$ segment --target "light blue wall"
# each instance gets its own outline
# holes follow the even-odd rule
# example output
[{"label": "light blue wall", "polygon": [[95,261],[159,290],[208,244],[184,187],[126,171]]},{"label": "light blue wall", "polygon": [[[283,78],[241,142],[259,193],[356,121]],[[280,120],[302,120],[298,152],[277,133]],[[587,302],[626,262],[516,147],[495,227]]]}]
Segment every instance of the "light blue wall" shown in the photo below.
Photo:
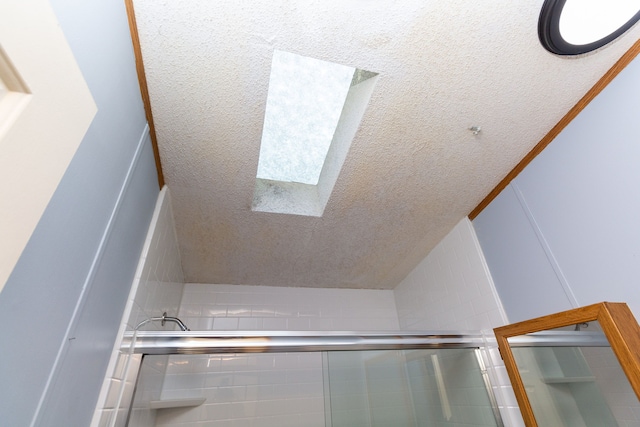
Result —
[{"label": "light blue wall", "polygon": [[636,59],[566,127],[562,132],[473,222],[497,288],[510,321],[518,321],[556,311],[603,301],[627,302],[636,316],[640,318],[640,127],[640,59]]},{"label": "light blue wall", "polygon": [[89,425],[159,189],[136,74],[124,2],[109,0],[90,1],[52,0],[52,5],[98,107],[98,112],[20,259],[0,295],[0,424],[10,426],[40,425],[45,426],[85,426]]}]

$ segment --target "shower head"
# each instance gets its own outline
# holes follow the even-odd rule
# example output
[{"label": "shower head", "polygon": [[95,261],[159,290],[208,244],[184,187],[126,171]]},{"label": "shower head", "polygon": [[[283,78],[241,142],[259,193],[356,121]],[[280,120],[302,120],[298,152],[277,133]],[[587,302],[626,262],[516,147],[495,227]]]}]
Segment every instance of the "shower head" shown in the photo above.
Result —
[{"label": "shower head", "polygon": [[182,331],[188,331],[190,330],[181,320],[176,317],[168,317],[167,312],[163,312],[162,317],[155,317],[146,319],[141,322],[136,326],[135,330],[138,330],[142,326],[152,321],[161,321],[161,325],[164,326],[167,321],[173,322],[177,324]]}]

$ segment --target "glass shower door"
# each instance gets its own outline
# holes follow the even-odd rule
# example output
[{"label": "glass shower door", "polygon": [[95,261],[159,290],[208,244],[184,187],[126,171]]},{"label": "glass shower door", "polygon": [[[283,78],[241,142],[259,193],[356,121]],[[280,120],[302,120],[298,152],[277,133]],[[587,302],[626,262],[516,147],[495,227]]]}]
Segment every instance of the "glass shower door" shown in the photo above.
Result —
[{"label": "glass shower door", "polygon": [[470,426],[496,426],[501,424],[496,418],[474,349],[438,349],[430,350],[339,351],[327,353],[327,373],[325,377],[325,389],[327,405],[327,427],[384,427],[455,426],[463,424]]}]

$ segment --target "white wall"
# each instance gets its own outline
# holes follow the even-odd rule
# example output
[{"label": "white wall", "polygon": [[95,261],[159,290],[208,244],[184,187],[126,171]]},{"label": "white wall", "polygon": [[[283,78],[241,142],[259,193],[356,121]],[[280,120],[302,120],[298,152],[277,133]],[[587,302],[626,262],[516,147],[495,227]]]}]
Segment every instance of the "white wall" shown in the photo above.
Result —
[{"label": "white wall", "polygon": [[[383,330],[466,329],[475,331],[502,325],[505,321],[471,224],[465,218],[394,291],[296,288],[229,285],[186,284],[178,316],[193,330],[349,330],[354,331]],[[206,421],[214,426],[249,426],[259,418],[261,425],[324,425],[325,417],[322,362],[320,354],[238,354],[195,356],[170,356],[161,398],[206,397],[206,403],[194,408],[161,409],[156,412],[157,426],[195,426]],[[502,405],[503,416],[507,426],[521,426],[521,419],[497,351],[493,346],[485,358],[496,385],[494,390]],[[335,401],[334,415],[349,422],[366,422],[366,417],[349,407],[340,407],[340,401],[353,397],[353,385],[363,379],[343,377],[346,393]],[[452,408],[457,414],[468,413],[464,398]],[[349,369],[349,374],[363,374]]]},{"label": "white wall", "polygon": [[464,218],[430,253],[394,290],[401,329],[416,330],[464,330],[475,331],[493,328],[505,324],[505,318],[472,226],[468,219]]},{"label": "white wall", "polygon": [[[514,322],[603,301],[626,302],[636,317],[640,317],[640,293],[637,288],[640,277],[640,223],[638,215],[640,208],[640,166],[640,142],[637,126],[640,109],[640,59],[635,59],[571,122],[549,146],[525,168],[474,221],[475,227],[498,291],[510,320]],[[620,388],[612,396],[610,382],[604,382],[603,391],[620,423],[637,424],[639,418],[629,393],[623,393]]]},{"label": "white wall", "polygon": [[[200,395],[208,398],[204,405],[195,408],[163,409],[157,412],[157,426],[200,426],[202,422],[209,421],[209,426],[249,426],[259,420],[261,426],[325,426],[322,359],[319,353],[278,354],[260,354],[189,356],[171,356],[163,390],[163,398]],[[330,330],[337,331],[398,330],[398,323],[393,292],[388,290],[366,290],[298,288],[229,285],[186,284],[179,316],[193,330],[288,330],[297,331]]]},{"label": "white wall", "polygon": [[[158,196],[154,213],[139,260],[138,265],[122,320],[119,334],[115,342],[111,358],[92,424],[94,426],[109,426],[117,416],[116,426],[123,426],[131,399],[137,371],[127,368],[129,354],[127,349],[121,349],[124,331],[133,331],[139,323],[153,317],[161,317],[163,312],[172,317],[177,316],[182,296],[184,281],[173,217],[169,189],[165,186]],[[145,398],[132,413],[132,425],[153,427],[155,423],[155,411],[149,409],[147,403],[151,400],[160,398],[168,357],[163,356],[155,359],[157,363],[153,365],[147,365],[144,374],[145,381],[138,388],[138,393]],[[166,322],[163,328],[159,322],[151,322],[141,326],[140,330],[176,330],[175,323]]]},{"label": "white wall", "polygon": [[488,352],[485,356],[485,362],[489,371],[505,426],[522,426],[522,419],[506,371],[495,342],[490,342],[493,335],[492,328],[506,324],[507,320],[494,286],[472,225],[465,217],[394,290],[401,329],[414,330],[461,330],[474,331],[483,330],[488,339]]},{"label": "white wall", "polygon": [[85,2],[51,0],[52,7],[98,109],[97,113],[0,295],[0,323],[11,326],[0,329],[0,377],[4,386],[0,388],[0,419],[3,425],[87,426],[90,422],[117,333],[158,191],[157,179],[151,146],[145,130],[146,120],[138,84],[125,8],[122,1],[100,0]]},{"label": "white wall", "polygon": [[[126,319],[126,329],[131,332],[142,321],[154,317],[160,317],[165,311],[170,318],[178,315],[184,287],[184,276],[182,271],[180,255],[169,188],[165,186],[159,194],[154,213],[140,258],[129,301],[125,313],[130,312]],[[179,330],[174,322],[166,322],[164,327],[157,321],[142,325],[139,330]]]},{"label": "white wall", "polygon": [[377,290],[303,288],[283,287],[197,284],[186,283],[180,310],[180,318],[193,330],[296,330],[355,331],[398,330],[398,322],[393,291]]},{"label": "white wall", "polygon": [[622,71],[500,195],[473,221],[497,288],[510,320],[517,321],[562,310],[604,301],[627,302],[636,316],[640,317],[640,293],[637,288],[640,278],[640,190],[640,139],[638,135],[638,116],[640,112],[640,59],[636,59]]}]

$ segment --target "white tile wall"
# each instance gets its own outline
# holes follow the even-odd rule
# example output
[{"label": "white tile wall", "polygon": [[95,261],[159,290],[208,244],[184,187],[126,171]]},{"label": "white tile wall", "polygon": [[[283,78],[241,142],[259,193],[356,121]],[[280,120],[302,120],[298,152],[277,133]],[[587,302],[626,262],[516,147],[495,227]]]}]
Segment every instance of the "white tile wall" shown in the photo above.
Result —
[{"label": "white tile wall", "polygon": [[[474,352],[464,349],[441,349],[443,350],[425,352],[415,351],[410,356],[408,365],[413,392],[414,401],[425,402],[416,408],[420,419],[429,420],[425,425],[434,426],[495,426],[495,418],[491,409],[483,380]],[[444,381],[444,386],[440,388],[437,378],[438,371],[442,374]],[[446,397],[450,414],[446,412],[447,407],[442,402],[441,393]]]},{"label": "white tile wall", "polygon": [[492,328],[506,324],[507,319],[496,291],[474,230],[469,218],[464,218],[394,290],[400,326],[403,330],[455,330],[484,331],[489,355],[485,355],[485,360],[503,418],[506,426],[524,426],[505,368],[494,343]]},{"label": "white tile wall", "polygon": [[506,427],[524,427],[524,422],[503,361],[500,354],[493,332],[490,330],[484,330],[483,334],[485,337],[485,352],[483,352],[483,356],[485,364],[503,420]]},{"label": "white tile wall", "polygon": [[397,330],[399,327],[393,291],[385,290],[329,289],[199,284],[187,283],[185,287],[180,310],[180,318],[193,330],[298,330],[358,331]]},{"label": "white tile wall", "polygon": [[[329,400],[331,415],[332,427],[367,427],[371,426],[371,410],[367,393],[367,381],[365,369],[365,361],[366,357],[364,352],[330,352],[327,357],[327,377],[330,393],[325,394]],[[374,354],[379,352],[369,352]]]},{"label": "white tile wall", "polygon": [[[193,330],[294,330],[369,331],[455,329],[488,329],[506,322],[469,220],[464,219],[394,291],[369,290],[291,288],[252,286],[197,284],[182,285],[182,274],[168,193],[162,190],[123,322],[122,331],[133,329],[140,321],[166,311],[181,318]],[[317,354],[245,354],[239,355],[173,356],[153,365],[160,366],[156,380],[163,377],[165,364],[168,363],[161,398],[204,396],[208,400],[199,407],[144,411],[141,404],[134,415],[138,426],[149,425],[191,427],[207,425],[216,427],[260,425],[265,426],[324,425],[322,362]],[[127,401],[129,391],[120,394],[120,385],[125,383],[126,356],[115,350],[101,398],[104,404],[94,418],[93,426],[108,426],[119,412],[115,409],[119,400]],[[496,349],[492,347],[485,359],[496,388],[506,426],[523,425],[504,369]],[[149,381],[151,389],[144,392],[149,399],[156,398],[158,381]],[[115,425],[124,421],[122,409]],[[143,328],[159,328],[154,323]]]},{"label": "white tile wall", "polygon": [[[306,353],[282,354],[249,354],[193,356],[171,356],[163,390],[163,399],[200,396],[208,398],[204,405],[195,408],[163,409],[158,411],[157,426],[167,427],[236,426],[325,426],[322,361],[320,353]],[[383,290],[322,289],[227,285],[185,284],[179,316],[193,330],[277,330],[386,331],[399,329],[393,291]]]},{"label": "white tile wall", "polygon": [[401,329],[418,330],[436,329],[441,330],[475,330],[489,329],[506,324],[506,319],[476,238],[471,222],[466,218],[461,221],[401,283],[394,290]]},{"label": "white tile wall", "polygon": [[[486,394],[486,390],[474,352],[466,349],[440,349],[432,350],[379,351],[355,352],[330,352],[328,356],[330,394],[331,404],[331,419],[333,427],[402,426],[413,427],[417,425],[442,426],[495,426],[495,420]],[[437,380],[434,357],[444,378],[445,385],[441,390]],[[440,392],[447,393],[450,414],[446,415]]]},{"label": "white tile wall", "polygon": [[[130,315],[127,320],[126,330],[133,330],[140,322],[149,318],[162,316],[162,312],[167,312],[168,316],[177,316],[182,296],[184,284],[184,279],[173,219],[170,196],[166,186],[159,195],[160,210],[154,225],[152,220],[153,233],[148,237],[148,247],[146,243],[141,259],[142,267],[140,277],[133,298]],[[174,323],[166,323],[163,328],[158,321],[142,325],[141,330],[157,330],[178,329]]]},{"label": "white tile wall", "polygon": [[[131,331],[143,320],[153,317],[160,317],[165,310],[169,316],[177,315],[183,291],[184,281],[174,224],[169,191],[166,186],[159,194],[155,209],[132,286],[129,299],[123,315],[119,336],[115,343],[111,359],[92,422],[92,426],[124,426],[127,409],[125,408],[131,400],[136,373],[136,369],[127,369],[129,357],[127,352],[120,350],[125,330]],[[138,426],[154,426],[155,412],[139,407],[134,416],[138,421]],[[158,397],[161,393],[159,375],[153,376],[155,380],[146,382],[148,389],[143,392],[149,399]],[[161,329],[160,325],[155,322],[143,325],[142,330]],[[174,328],[174,323],[167,323],[165,329]],[[155,369],[163,373],[164,368],[156,366]]]},{"label": "white tile wall", "polygon": [[163,409],[158,411],[156,426],[202,426],[205,421],[207,426],[252,425],[269,426],[324,426],[324,403],[322,362],[320,353],[298,353],[294,354],[233,354],[198,356],[172,356],[165,379],[163,399],[191,397],[206,397],[206,403],[196,408]]}]

